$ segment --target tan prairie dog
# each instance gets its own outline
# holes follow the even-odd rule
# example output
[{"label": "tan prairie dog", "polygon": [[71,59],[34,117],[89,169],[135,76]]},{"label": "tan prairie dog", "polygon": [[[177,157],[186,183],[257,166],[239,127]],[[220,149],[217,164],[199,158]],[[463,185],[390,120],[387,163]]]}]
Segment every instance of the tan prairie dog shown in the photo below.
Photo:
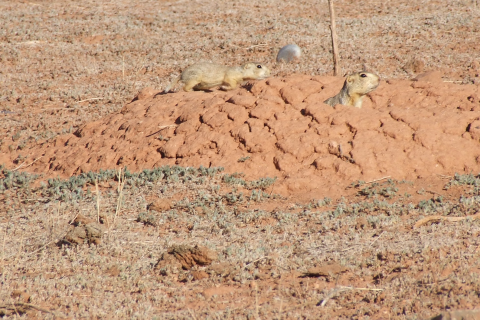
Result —
[{"label": "tan prairie dog", "polygon": [[230,67],[212,63],[197,63],[186,68],[164,91],[166,93],[168,93],[172,87],[176,85],[178,81],[182,81],[184,84],[183,90],[188,92],[194,90],[206,90],[221,85],[223,90],[231,90],[236,88],[238,84],[246,80],[257,80],[267,78],[270,74],[270,70],[263,64],[254,62],[250,62],[240,66]]},{"label": "tan prairie dog", "polygon": [[326,100],[323,102],[333,107],[338,104],[360,108],[361,108],[362,104],[362,100],[365,95],[378,87],[380,80],[378,76],[372,73],[363,71],[361,72],[353,73],[347,77],[341,90],[337,95]]}]

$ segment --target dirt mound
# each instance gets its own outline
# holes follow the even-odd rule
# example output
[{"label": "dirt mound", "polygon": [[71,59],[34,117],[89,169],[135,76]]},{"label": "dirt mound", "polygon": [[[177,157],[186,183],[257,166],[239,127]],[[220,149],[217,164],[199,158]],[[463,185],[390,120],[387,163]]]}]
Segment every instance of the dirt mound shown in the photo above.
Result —
[{"label": "dirt mound", "polygon": [[321,102],[338,92],[344,80],[336,77],[296,75],[284,78],[273,78],[253,84],[249,89],[243,88],[228,92],[223,91],[159,94],[153,89],[145,89],[119,112],[83,126],[72,134],[58,137],[54,142],[34,147],[31,151],[32,159],[44,156],[27,169],[34,172],[68,176],[84,172],[121,166],[126,166],[132,171],[166,165],[195,166],[223,166],[227,172],[244,172],[247,178],[278,177],[273,192],[285,195],[300,193],[315,197],[336,192],[354,180],[367,180],[388,176],[397,179],[412,179],[439,174],[480,172],[480,90],[478,85],[463,85],[442,81],[441,74],[433,72],[418,77],[416,81],[398,80],[383,81],[377,90],[366,97],[362,109],[341,106],[331,107]]}]

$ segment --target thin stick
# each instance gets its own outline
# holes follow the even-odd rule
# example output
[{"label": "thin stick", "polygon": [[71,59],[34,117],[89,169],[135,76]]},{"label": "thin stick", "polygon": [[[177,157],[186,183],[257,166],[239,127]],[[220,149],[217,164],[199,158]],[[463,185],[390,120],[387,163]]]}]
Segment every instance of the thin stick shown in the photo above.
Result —
[{"label": "thin stick", "polygon": [[119,212],[121,208],[121,203],[123,195],[123,190],[125,181],[124,172],[122,172],[122,169],[119,169],[118,178],[119,183],[118,184],[117,190],[119,194],[119,196],[117,201],[117,205],[113,221],[112,226],[115,225],[115,222]]},{"label": "thin stick", "polygon": [[380,181],[385,179],[390,178],[390,176],[386,176],[381,178],[373,180],[372,180],[368,182],[365,182],[361,184],[353,185],[353,184],[346,187],[345,189],[354,188],[364,185],[369,184]]},{"label": "thin stick", "polygon": [[26,256],[29,256],[38,252],[44,249],[49,245],[59,240],[60,239],[64,238],[67,234],[69,232],[65,232],[62,236],[63,237],[58,237],[54,239],[53,240],[48,242],[44,245],[36,250],[32,251],[33,252],[26,253]]},{"label": "thin stick", "polygon": [[17,253],[17,255],[15,259],[14,260],[14,265],[18,265],[18,261],[20,261],[20,258],[23,247],[23,243],[24,239],[23,234],[21,236],[20,243],[20,247]]},{"label": "thin stick", "polygon": [[337,41],[336,27],[335,18],[335,14],[334,9],[333,0],[329,0],[329,7],[331,22],[330,26],[332,41],[333,54],[334,70],[334,76],[340,75],[341,71],[339,65],[339,57]]},{"label": "thin stick", "polygon": [[335,289],[333,290],[324,298],[320,304],[321,307],[324,307],[329,300],[334,297],[338,293],[341,291],[345,291],[346,289],[337,288],[333,288]]},{"label": "thin stick", "polygon": [[438,174],[436,175],[442,179],[452,179],[452,177],[450,176]]},{"label": "thin stick", "polygon": [[274,188],[276,180],[272,183],[272,188],[270,193],[270,197],[272,195]]},{"label": "thin stick", "polygon": [[470,218],[476,220],[476,219],[480,219],[480,213],[471,216],[459,217],[450,217],[435,215],[437,216],[431,216],[424,218],[420,220],[415,223],[414,228],[416,228],[420,227],[429,223],[434,223],[442,221],[456,222],[464,220]]},{"label": "thin stick", "polygon": [[268,258],[267,256],[263,256],[263,257],[257,259],[246,264],[244,268],[246,268],[250,265],[263,259]]},{"label": "thin stick", "polygon": [[2,283],[5,283],[5,251],[5,247],[7,232],[7,228],[5,228],[5,230],[3,240],[2,257]]},{"label": "thin stick", "polygon": [[123,81],[125,81],[125,68],[124,59],[124,55],[122,55],[122,69]]},{"label": "thin stick", "polygon": [[460,83],[460,84],[464,82],[461,80],[443,80],[443,82],[450,83]]},{"label": "thin stick", "polygon": [[256,47],[261,47],[268,46],[268,44],[264,43],[263,44],[253,45],[249,47],[242,47],[235,45],[232,44],[231,46],[246,50],[252,49]]},{"label": "thin stick", "polygon": [[[20,316],[18,312],[14,302],[12,304],[12,305],[15,312],[17,316]],[[13,297],[12,300],[13,301]]]},{"label": "thin stick", "polygon": [[282,314],[283,300],[283,298],[282,300],[280,296],[280,300],[279,315],[279,319],[281,319]]},{"label": "thin stick", "polygon": [[371,247],[384,233],[384,231],[382,231],[378,237],[371,242],[369,246]]},{"label": "thin stick", "polygon": [[98,178],[95,179],[95,183],[97,198],[97,223],[101,222],[100,221],[100,195],[98,185]]},{"label": "thin stick", "polygon": [[[39,157],[29,164],[23,167],[24,168],[26,168],[32,165],[41,158],[44,156],[41,156]],[[16,170],[20,169],[25,162],[25,160],[20,166],[12,170],[12,171],[16,171]]]},{"label": "thin stick", "polygon": [[162,130],[169,127],[176,127],[179,125],[162,125],[164,126],[159,126],[159,129],[156,131],[152,133],[147,135],[146,137],[150,137],[156,134]]},{"label": "thin stick", "polygon": [[259,311],[258,296],[258,285],[259,284],[255,283],[255,305],[256,315],[257,319],[260,319],[259,315]]},{"label": "thin stick", "polygon": [[23,161],[18,167],[10,171],[13,171],[11,172],[15,171],[19,169],[24,165],[25,161]]},{"label": "thin stick", "polygon": [[197,318],[196,318],[194,313],[193,312],[193,311],[188,308],[187,309],[188,311],[194,320],[197,320]]},{"label": "thin stick", "polygon": [[[60,110],[66,110],[71,111],[79,109],[84,109],[88,107],[91,107],[89,106],[91,105],[80,108],[78,107],[72,107],[70,106],[58,108],[49,108],[39,109],[42,111]],[[79,102],[81,102],[80,100]],[[76,103],[78,103],[77,101]]]},{"label": "thin stick", "polygon": [[76,102],[79,103],[93,100],[100,100],[104,99],[103,97],[100,97],[96,98],[91,98],[78,101]]},{"label": "thin stick", "polygon": [[[32,304],[27,303],[15,302],[17,303],[12,303],[11,305],[14,309],[16,312],[16,306],[22,306],[35,309],[42,312],[53,314],[55,314],[54,312],[50,311]],[[0,308],[9,308],[9,305],[0,305]]]},{"label": "thin stick", "polygon": [[381,288],[363,288],[361,287],[359,288],[347,286],[339,286],[339,288],[347,290],[352,290],[369,291],[382,291],[385,289]]},{"label": "thin stick", "polygon": [[390,178],[390,176],[387,176],[377,179],[367,182],[363,183],[365,184],[368,184],[380,181],[385,179]]}]

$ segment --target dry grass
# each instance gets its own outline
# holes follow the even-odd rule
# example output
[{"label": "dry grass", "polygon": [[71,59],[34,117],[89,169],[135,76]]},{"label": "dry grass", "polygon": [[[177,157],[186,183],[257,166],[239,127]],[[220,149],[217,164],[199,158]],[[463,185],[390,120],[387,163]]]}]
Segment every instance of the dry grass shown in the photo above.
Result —
[{"label": "dry grass", "polygon": [[[27,187],[10,188],[2,192],[3,211],[1,224],[4,247],[2,259],[2,285],[0,295],[5,304],[29,303],[38,309],[23,307],[20,313],[45,318],[56,316],[126,318],[194,318],[232,318],[239,317],[282,318],[331,318],[335,316],[358,318],[381,316],[403,319],[423,319],[443,310],[470,309],[478,304],[480,267],[477,248],[480,223],[469,218],[456,223],[431,224],[413,230],[414,223],[422,217],[438,214],[463,215],[456,209],[463,208],[463,212],[475,211],[479,204],[478,193],[452,201],[441,201],[435,198],[417,204],[404,201],[401,195],[388,196],[397,202],[387,203],[379,193],[366,203],[360,193],[356,198],[332,203],[327,199],[303,205],[273,198],[259,189],[243,189],[239,183],[217,174],[179,168],[156,178],[151,173],[142,177],[126,175],[123,191],[113,179],[117,173],[99,175],[102,216],[117,222],[105,234],[101,244],[70,246],[61,241],[78,212],[96,220],[98,195],[93,181],[84,187],[68,187],[65,181],[34,189]],[[193,268],[207,271],[210,278],[194,281],[192,271],[170,268],[160,272],[153,267],[166,249],[178,244],[189,245],[201,244],[216,252],[220,258],[211,266]],[[317,277],[300,277],[307,269],[334,262],[345,268],[341,273]],[[161,213],[146,209],[147,203],[156,198],[171,199],[172,209]],[[151,215],[156,222],[156,227],[139,222],[138,216],[143,212]],[[226,293],[208,294],[208,288],[220,287],[233,288]],[[15,290],[25,292],[29,298],[24,301],[11,297]],[[391,181],[370,186],[378,189],[402,183]],[[273,210],[263,210],[271,204],[277,207]],[[17,313],[0,309],[13,317]]]},{"label": "dry grass", "polygon": [[[63,180],[56,186],[24,186],[26,179],[0,192],[0,302],[0,311],[7,318],[192,318],[196,319],[237,318],[363,318],[422,319],[446,310],[471,309],[479,305],[479,222],[469,219],[454,223],[442,222],[413,229],[417,220],[430,215],[464,216],[477,213],[480,199],[477,192],[442,200],[426,193],[424,202],[413,202],[386,184],[375,184],[356,197],[333,203],[324,200],[300,205],[256,189],[250,190],[224,182],[220,175],[189,175],[151,181],[143,178],[124,185],[112,177],[99,180],[98,193],[93,183],[62,191]],[[0,3],[0,153],[44,142],[119,109],[141,89],[149,86],[160,90],[170,82],[171,76],[195,61],[208,60],[234,65],[251,59],[272,65],[278,49],[287,43],[298,43],[304,55],[298,64],[275,66],[274,74],[332,74],[327,0],[290,2],[270,0],[236,1],[86,1],[4,1]],[[413,75],[402,67],[414,58],[425,62],[425,70],[441,69],[449,80],[478,83],[478,76],[470,65],[478,56],[480,11],[469,1],[365,1],[360,7],[356,1],[335,1],[341,68],[346,74],[367,66],[384,78],[409,78]],[[209,278],[193,282],[191,271],[172,269],[160,274],[153,267],[162,253],[174,244],[201,244],[219,253],[218,267],[197,267],[208,272]],[[78,213],[97,219],[103,213],[111,224],[100,245],[62,245],[62,240]],[[340,263],[347,270],[337,275],[313,278],[300,276],[310,268],[332,262]],[[158,214],[145,208],[155,198],[171,198],[173,209]],[[206,289],[227,286],[232,292],[210,296]],[[156,226],[145,225],[137,218],[143,213],[155,221]],[[20,156],[18,166],[36,161]]]}]

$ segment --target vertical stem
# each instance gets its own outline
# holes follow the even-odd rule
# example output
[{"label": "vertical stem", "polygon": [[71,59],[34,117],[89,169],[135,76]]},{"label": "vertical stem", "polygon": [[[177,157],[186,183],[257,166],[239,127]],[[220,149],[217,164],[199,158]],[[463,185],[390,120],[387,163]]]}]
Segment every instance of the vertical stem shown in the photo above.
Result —
[{"label": "vertical stem", "polygon": [[100,194],[98,186],[98,178],[95,179],[95,183],[97,198],[97,223],[101,222],[100,221]]},{"label": "vertical stem", "polygon": [[328,0],[329,4],[329,8],[331,21],[330,27],[332,40],[333,55],[334,69],[334,76],[340,75],[341,71],[339,65],[339,58],[337,40],[336,30],[335,15],[334,9],[333,0]]},{"label": "vertical stem", "polygon": [[115,212],[115,213],[113,220],[113,224],[111,225],[114,225],[117,217],[120,211],[123,197],[123,190],[125,182],[125,174],[123,170],[122,172],[122,168],[120,168],[118,174],[118,185],[117,189],[118,193],[117,206]]},{"label": "vertical stem", "polygon": [[123,81],[125,81],[125,68],[124,59],[124,55],[122,55],[122,71]]},{"label": "vertical stem", "polygon": [[1,281],[3,285],[5,283],[5,279],[6,267],[5,269],[6,261],[5,257],[6,255],[5,250],[5,246],[7,234],[7,227],[5,227],[5,230],[3,240],[2,257],[2,270],[1,268],[2,273],[2,277]]}]

